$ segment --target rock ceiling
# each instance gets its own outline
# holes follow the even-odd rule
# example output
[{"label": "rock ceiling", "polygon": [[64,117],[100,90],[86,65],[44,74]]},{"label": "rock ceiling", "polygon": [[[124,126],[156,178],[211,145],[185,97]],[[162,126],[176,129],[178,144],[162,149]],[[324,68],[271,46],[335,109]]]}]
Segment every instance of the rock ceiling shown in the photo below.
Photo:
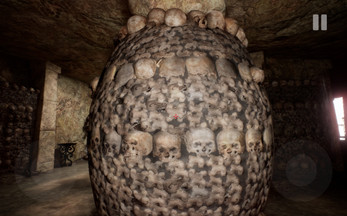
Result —
[{"label": "rock ceiling", "polygon": [[[127,19],[131,16],[128,7],[128,2],[124,0],[105,0],[101,1],[91,0],[0,0],[0,53],[8,54],[27,59],[40,60],[50,60],[63,68],[63,74],[88,82],[94,77],[100,74],[109,56],[114,48],[114,41],[120,28],[126,24]],[[249,51],[255,51],[262,50],[269,55],[312,58],[342,57],[347,48],[346,40],[347,32],[347,0],[226,0],[227,7],[226,12],[227,16],[237,19],[245,30],[249,43]],[[312,31],[312,14],[328,14],[328,31]]]}]

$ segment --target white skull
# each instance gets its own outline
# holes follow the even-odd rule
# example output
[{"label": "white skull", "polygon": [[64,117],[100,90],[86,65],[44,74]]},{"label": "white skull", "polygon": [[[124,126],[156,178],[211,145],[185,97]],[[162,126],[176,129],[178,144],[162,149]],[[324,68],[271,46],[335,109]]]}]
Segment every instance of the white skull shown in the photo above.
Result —
[{"label": "white skull", "polygon": [[187,151],[190,153],[196,153],[196,155],[201,156],[207,156],[209,155],[216,150],[215,143],[215,139],[213,131],[208,128],[191,128],[186,134],[186,139]]},{"label": "white skull", "polygon": [[244,150],[244,134],[241,132],[237,130],[233,129],[224,129],[217,135],[217,139],[218,149],[219,153],[225,157],[231,154],[242,154]]},{"label": "white skull", "polygon": [[266,127],[263,133],[263,139],[265,144],[268,148],[272,145],[273,141],[273,131],[272,126],[268,126],[270,127]]},{"label": "white skull", "polygon": [[121,136],[115,131],[111,131],[110,133],[106,134],[104,143],[105,149],[105,154],[106,156],[110,156],[113,157],[115,153],[116,154],[118,155],[120,150],[121,144]]},{"label": "white skull", "polygon": [[152,137],[150,133],[139,131],[131,131],[125,136],[124,143],[124,148],[125,156],[132,157],[140,157],[145,156],[151,153],[153,147],[152,142]]},{"label": "white skull", "polygon": [[167,132],[158,132],[158,133],[154,135],[154,145],[155,143],[153,155],[159,158],[161,162],[169,162],[174,159],[177,159],[181,157],[181,142],[180,138],[176,135],[171,134]]},{"label": "white skull", "polygon": [[262,134],[257,130],[252,128],[248,130],[246,134],[246,148],[248,152],[260,152],[263,148],[262,138]]}]

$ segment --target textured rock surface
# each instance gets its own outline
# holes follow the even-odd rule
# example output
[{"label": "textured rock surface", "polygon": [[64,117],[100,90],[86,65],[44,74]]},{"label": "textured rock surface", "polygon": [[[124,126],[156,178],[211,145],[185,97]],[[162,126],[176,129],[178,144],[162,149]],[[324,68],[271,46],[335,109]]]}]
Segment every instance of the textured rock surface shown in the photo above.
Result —
[{"label": "textured rock surface", "polygon": [[[89,141],[90,169],[91,179],[96,205],[101,215],[255,215],[263,211],[267,198],[272,170],[272,122],[270,114],[270,105],[263,88],[251,80],[249,69],[253,64],[246,49],[236,37],[219,29],[204,29],[193,25],[176,27],[168,27],[164,25],[145,28],[125,38],[115,50],[100,81],[91,107],[90,122],[92,128]],[[151,77],[138,77],[133,65],[150,58],[156,62],[156,73]],[[242,63],[242,72],[236,68]]]},{"label": "textured rock surface", "polygon": [[56,112],[56,143],[77,142],[73,160],[79,159],[86,155],[86,138],[84,135],[83,128],[85,120],[89,113],[90,103],[91,105],[90,91],[89,87],[83,82],[77,81],[67,77],[59,76],[58,83],[58,102]]},{"label": "textured rock surface", "polygon": [[[100,74],[113,48],[113,40],[130,15],[128,8],[128,2],[124,0],[107,0],[102,2],[87,0],[79,0],[66,2],[62,1],[45,1],[33,0],[29,1],[9,0],[1,0],[0,5],[0,48],[4,52],[32,59],[50,60],[63,68],[63,73],[87,82],[91,81],[94,77]],[[262,0],[226,0],[226,6],[227,16],[234,18],[239,21],[245,31],[249,41],[249,50],[263,50],[269,54],[318,56],[323,55],[329,57],[344,52],[347,48],[345,41],[347,17],[347,2],[342,0],[306,0],[298,1],[294,0],[286,1]],[[328,14],[328,31],[312,31],[312,14],[324,14]]]}]

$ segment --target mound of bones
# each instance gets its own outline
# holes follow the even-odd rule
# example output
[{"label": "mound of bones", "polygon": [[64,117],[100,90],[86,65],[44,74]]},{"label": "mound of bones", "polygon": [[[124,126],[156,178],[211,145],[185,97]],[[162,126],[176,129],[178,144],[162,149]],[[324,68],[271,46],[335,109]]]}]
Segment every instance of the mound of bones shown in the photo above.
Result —
[{"label": "mound of bones", "polygon": [[272,141],[273,137],[270,105],[261,83],[265,76],[261,69],[253,66],[245,47],[248,43],[244,37],[240,39],[239,27],[234,25],[233,33],[229,32],[230,22],[220,12],[214,11],[206,15],[193,11],[187,15],[177,9],[164,10],[152,9],[147,18],[136,15],[130,18],[126,27],[122,30],[123,38],[112,55],[100,80],[91,84],[95,91],[89,119],[90,133],[89,146],[91,179],[97,207],[102,215],[260,215],[266,201],[272,169]]}]

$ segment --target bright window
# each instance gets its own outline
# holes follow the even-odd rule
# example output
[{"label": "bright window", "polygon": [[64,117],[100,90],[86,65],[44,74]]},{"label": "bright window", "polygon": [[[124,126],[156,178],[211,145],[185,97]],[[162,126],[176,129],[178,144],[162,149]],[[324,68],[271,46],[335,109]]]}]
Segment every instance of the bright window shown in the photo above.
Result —
[{"label": "bright window", "polygon": [[344,115],[343,98],[341,97],[337,98],[336,97],[333,101],[334,106],[337,120],[338,127],[340,138],[340,140],[345,140],[345,134],[346,136],[345,128]]}]

